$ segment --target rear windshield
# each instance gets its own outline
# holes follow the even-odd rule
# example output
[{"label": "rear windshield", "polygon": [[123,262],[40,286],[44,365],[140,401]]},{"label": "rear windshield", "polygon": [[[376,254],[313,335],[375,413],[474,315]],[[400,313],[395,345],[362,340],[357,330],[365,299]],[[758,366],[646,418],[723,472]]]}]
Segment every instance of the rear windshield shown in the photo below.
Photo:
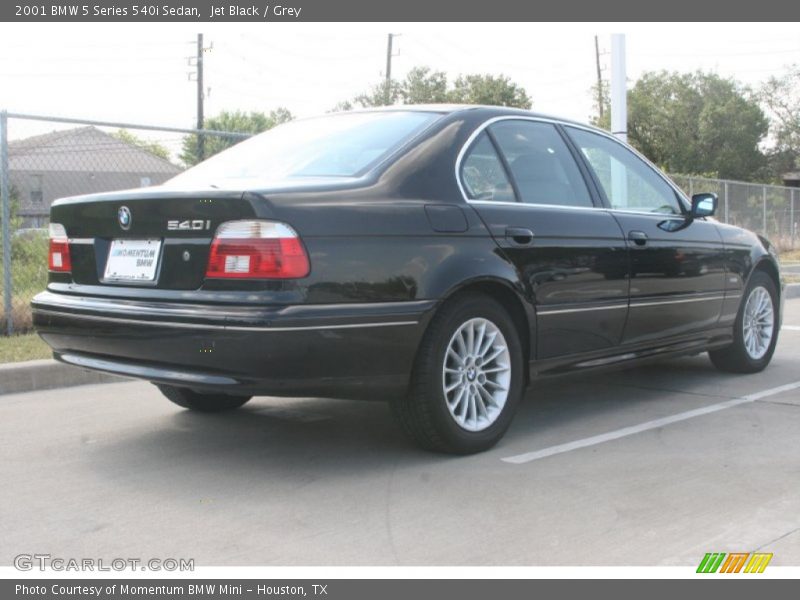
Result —
[{"label": "rear windshield", "polygon": [[276,180],[294,177],[350,177],[360,175],[442,115],[430,112],[393,111],[387,112],[343,113],[289,122],[240,143],[212,157],[170,180],[169,185],[211,185],[234,179]]}]

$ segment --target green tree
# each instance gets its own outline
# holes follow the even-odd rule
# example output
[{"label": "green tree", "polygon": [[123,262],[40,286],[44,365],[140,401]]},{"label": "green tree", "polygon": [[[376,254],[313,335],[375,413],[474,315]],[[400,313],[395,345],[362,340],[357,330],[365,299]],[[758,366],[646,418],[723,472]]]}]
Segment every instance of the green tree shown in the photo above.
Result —
[{"label": "green tree", "polygon": [[169,160],[170,154],[168,149],[164,146],[157,142],[146,140],[132,133],[125,129],[120,129],[115,132],[111,133],[111,136],[124,142],[142,149],[165,160]]},{"label": "green tree", "polygon": [[524,89],[504,75],[474,74],[460,76],[450,85],[445,72],[433,71],[427,67],[414,67],[403,80],[385,81],[371,87],[368,91],[357,96],[349,101],[340,102],[333,110],[349,110],[355,107],[371,107],[398,104],[422,104],[451,102],[469,104],[484,104],[526,108],[531,108],[531,100]]},{"label": "green tree", "polygon": [[[237,133],[246,133],[253,134],[260,133],[283,123],[290,121],[294,118],[290,111],[285,108],[281,107],[266,113],[260,112],[223,111],[218,115],[205,120],[205,129]],[[216,136],[206,135],[204,141],[204,159],[209,157],[236,144],[245,138],[237,136]],[[197,134],[192,134],[184,137],[182,144],[182,151],[179,158],[187,166],[192,166],[200,162],[197,155],[198,147]]]},{"label": "green tree", "polygon": [[[654,162],[671,173],[701,174],[730,179],[755,180],[763,178],[766,158],[759,147],[768,130],[768,121],[757,100],[750,90],[734,80],[703,72],[682,73],[661,71],[644,73],[628,92],[628,138],[630,143]],[[605,109],[603,120],[595,117],[594,122],[601,127],[610,128],[610,111]]]},{"label": "green tree", "polygon": [[771,117],[771,136],[774,141],[774,146],[770,151],[768,157],[769,166],[768,171],[772,179],[779,180],[782,174],[793,169],[800,168],[800,65],[794,64],[788,68],[786,73],[779,77],[771,77],[764,83],[759,92],[759,97]]},{"label": "green tree", "polygon": [[512,82],[508,77],[503,75],[495,76],[489,74],[481,75],[471,75],[459,76],[454,83],[453,87],[448,94],[449,101],[466,104],[480,104],[504,106],[530,109],[532,103],[524,88]]},{"label": "green tree", "polygon": [[401,96],[401,88],[398,82],[392,80],[390,81],[384,81],[371,87],[368,91],[357,96],[353,99],[353,103],[362,107],[385,106],[397,103]]},{"label": "green tree", "polygon": [[447,75],[442,71],[432,71],[427,67],[414,67],[407,75],[400,86],[400,94],[404,104],[445,103],[449,101]]},{"label": "green tree", "polygon": [[589,120],[591,124],[610,131],[610,99],[609,86],[606,81],[602,80],[593,85],[590,92],[593,102],[594,113]]}]

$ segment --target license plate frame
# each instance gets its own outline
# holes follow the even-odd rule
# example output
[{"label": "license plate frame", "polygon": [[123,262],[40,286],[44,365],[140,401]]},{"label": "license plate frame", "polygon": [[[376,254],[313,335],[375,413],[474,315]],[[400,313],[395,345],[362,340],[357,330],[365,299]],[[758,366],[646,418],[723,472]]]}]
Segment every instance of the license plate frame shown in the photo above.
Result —
[{"label": "license plate frame", "polygon": [[[162,239],[112,239],[109,248],[104,271],[103,283],[125,284],[153,285],[157,282],[162,251]],[[141,261],[150,261],[143,265]]]}]

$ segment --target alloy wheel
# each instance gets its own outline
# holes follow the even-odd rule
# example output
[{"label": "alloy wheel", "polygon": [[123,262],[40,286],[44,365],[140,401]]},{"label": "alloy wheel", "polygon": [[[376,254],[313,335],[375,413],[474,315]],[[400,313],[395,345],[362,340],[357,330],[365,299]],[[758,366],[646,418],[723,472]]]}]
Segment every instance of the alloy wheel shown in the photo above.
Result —
[{"label": "alloy wheel", "polygon": [[448,344],[444,360],[442,378],[443,391],[450,415],[461,428],[474,432],[481,431],[491,426],[500,415],[508,397],[511,380],[511,360],[507,342],[500,329],[488,319],[474,318],[462,324],[453,335]]},{"label": "alloy wheel", "polygon": [[767,353],[772,340],[774,329],[774,314],[772,298],[764,287],[758,286],[752,289],[745,305],[743,320],[743,336],[745,349],[749,357],[754,360],[759,360]]}]

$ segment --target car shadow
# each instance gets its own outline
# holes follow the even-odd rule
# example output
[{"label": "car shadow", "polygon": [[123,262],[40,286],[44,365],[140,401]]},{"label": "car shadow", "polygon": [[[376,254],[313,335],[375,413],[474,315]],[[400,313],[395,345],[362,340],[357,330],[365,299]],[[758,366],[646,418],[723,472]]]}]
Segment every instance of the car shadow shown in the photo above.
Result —
[{"label": "car shadow", "polygon": [[507,447],[524,440],[532,447],[539,448],[552,444],[560,444],[588,435],[595,435],[689,409],[730,398],[719,391],[720,384],[731,377],[715,370],[706,357],[690,357],[659,362],[635,368],[580,374],[570,374],[535,381],[529,390],[504,441]]},{"label": "car shadow", "polygon": [[[652,418],[654,411],[680,412],[691,402],[693,385],[713,388],[716,373],[705,360],[685,359],[613,373],[557,378],[536,383],[524,400],[507,436],[490,452],[468,457],[449,456],[421,451],[403,436],[387,404],[380,402],[346,401],[315,398],[311,399],[255,398],[240,410],[222,414],[203,414],[177,409],[166,417],[159,410],[140,427],[128,430],[104,444],[104,451],[90,454],[91,466],[99,475],[140,490],[156,484],[148,475],[158,472],[158,481],[167,480],[183,486],[205,486],[210,479],[236,487],[258,480],[280,481],[287,486],[303,486],[320,479],[355,479],[386,470],[436,467],[452,461],[492,462],[506,455],[522,442],[535,448],[570,441],[579,433],[598,433]],[[666,382],[683,389],[681,406],[671,407],[677,396],[662,389]],[[715,402],[714,396],[697,395],[696,403]]]}]

